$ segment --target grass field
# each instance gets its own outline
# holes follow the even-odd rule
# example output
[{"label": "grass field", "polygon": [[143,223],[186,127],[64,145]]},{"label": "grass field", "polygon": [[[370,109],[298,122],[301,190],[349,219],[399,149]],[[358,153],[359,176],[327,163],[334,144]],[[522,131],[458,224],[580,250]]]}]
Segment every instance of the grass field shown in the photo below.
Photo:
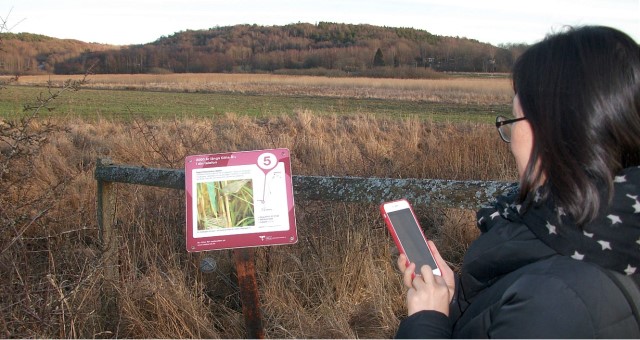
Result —
[{"label": "grass field", "polygon": [[[268,94],[302,96],[321,96],[355,98],[369,98],[473,104],[494,104],[500,102],[510,102],[511,88],[509,78],[504,75],[474,76],[453,75],[437,79],[387,79],[365,78],[341,78],[260,74],[184,74],[150,75],[140,74],[136,75],[91,75],[86,88],[117,89],[134,89],[156,91],[191,92],[227,92],[249,94]],[[49,84],[58,85],[69,79],[80,79],[84,76],[21,76],[15,84],[41,86]]]},{"label": "grass field", "polygon": [[[45,111],[44,116],[64,116],[74,118],[90,119],[103,118],[129,119],[136,116],[163,118],[185,117],[200,118],[227,113],[254,116],[288,115],[301,111],[307,110],[320,114],[373,114],[385,117],[417,117],[439,121],[463,121],[492,122],[497,114],[509,115],[510,107],[505,104],[488,105],[408,101],[389,99],[344,98],[250,94],[226,93],[205,93],[159,92],[132,90],[97,90],[87,89],[82,91],[68,94],[52,105],[53,111]],[[2,92],[3,101],[0,102],[0,112],[21,112],[23,104],[43,93],[47,90],[37,87],[10,86]]]},{"label": "grass field", "polygon": [[[48,115],[84,118],[110,118],[127,119],[133,116],[166,118],[181,117],[205,117],[232,112],[237,114],[254,116],[287,115],[306,110],[319,114],[373,114],[385,117],[417,117],[439,121],[459,121],[492,122],[497,114],[509,115],[511,90],[505,78],[479,79],[458,78],[433,80],[358,79],[256,75],[222,75],[168,75],[92,76],[83,91],[66,95],[55,103],[55,112],[44,112]],[[0,112],[20,112],[23,105],[39,95],[46,95],[48,83],[59,86],[64,77],[25,76],[13,85],[23,86],[9,86],[1,93]]]},{"label": "grass field", "polygon": [[[500,140],[487,110],[494,108],[508,114],[511,93],[504,79],[445,79],[438,83],[421,83],[423,91],[439,92],[438,99],[428,100],[412,82],[377,80],[342,80],[287,77],[215,75],[192,77],[167,75],[152,81],[164,84],[161,90],[141,76],[92,77],[88,88],[63,93],[42,116],[23,121],[13,118],[29,116],[20,105],[50,91],[41,82],[26,84],[27,76],[1,90],[0,151],[0,280],[0,338],[246,338],[232,251],[187,253],[185,247],[185,212],[184,191],[116,183],[116,213],[118,281],[103,281],[105,252],[96,221],[96,183],[93,174],[98,157],[110,157],[115,163],[160,168],[182,169],[186,155],[283,147],[291,150],[293,174],[301,175],[498,180],[514,181],[517,173],[507,145]],[[390,338],[406,313],[401,278],[394,266],[394,246],[375,205],[296,201],[296,217],[299,241],[296,245],[256,248],[256,267],[265,334],[270,338]],[[468,245],[478,235],[473,211],[416,207],[422,226],[452,267],[456,270]],[[117,301],[116,318],[103,318],[100,295],[107,289]],[[204,257],[214,258],[218,272],[204,273],[198,269]],[[217,82],[216,89],[201,90],[204,82]],[[305,91],[286,90],[297,83]]]}]

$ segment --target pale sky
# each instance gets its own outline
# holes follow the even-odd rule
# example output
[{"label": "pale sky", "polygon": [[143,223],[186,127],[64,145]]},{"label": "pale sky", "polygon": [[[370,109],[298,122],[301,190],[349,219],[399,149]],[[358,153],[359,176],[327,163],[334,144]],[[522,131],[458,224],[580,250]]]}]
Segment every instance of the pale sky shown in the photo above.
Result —
[{"label": "pale sky", "polygon": [[1,0],[0,13],[12,33],[26,32],[41,34],[57,38],[67,38],[90,42],[121,45],[150,43],[163,36],[190,29],[195,30],[240,24],[279,25],[301,22],[315,24],[321,21],[394,27],[408,27],[425,30],[436,35],[465,37],[497,45],[501,43],[535,43],[549,33],[560,30],[566,25],[606,25],[622,30],[640,43],[640,0],[446,0],[224,0],[34,0]]}]

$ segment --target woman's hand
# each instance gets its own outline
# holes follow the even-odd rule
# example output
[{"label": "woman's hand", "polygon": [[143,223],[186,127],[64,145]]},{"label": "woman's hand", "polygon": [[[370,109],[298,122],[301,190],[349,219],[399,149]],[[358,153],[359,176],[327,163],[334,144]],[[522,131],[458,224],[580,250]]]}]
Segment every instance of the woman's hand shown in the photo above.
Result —
[{"label": "woman's hand", "polygon": [[453,272],[440,255],[432,241],[428,241],[429,245],[437,264],[440,269],[442,276],[434,275],[430,267],[425,265],[420,269],[421,275],[414,275],[415,267],[414,263],[408,264],[406,256],[402,253],[398,259],[398,267],[403,273],[403,282],[408,289],[407,298],[408,316],[422,310],[434,310],[448,315],[450,302],[455,292],[455,282]]}]

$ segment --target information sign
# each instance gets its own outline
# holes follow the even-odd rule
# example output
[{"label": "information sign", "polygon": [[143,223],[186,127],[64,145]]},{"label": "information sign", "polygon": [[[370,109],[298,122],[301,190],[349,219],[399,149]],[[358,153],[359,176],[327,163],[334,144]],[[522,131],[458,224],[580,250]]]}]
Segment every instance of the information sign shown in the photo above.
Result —
[{"label": "information sign", "polygon": [[187,156],[185,161],[186,221],[186,245],[189,252],[286,244],[292,244],[297,242],[290,157],[289,149],[263,150]]}]

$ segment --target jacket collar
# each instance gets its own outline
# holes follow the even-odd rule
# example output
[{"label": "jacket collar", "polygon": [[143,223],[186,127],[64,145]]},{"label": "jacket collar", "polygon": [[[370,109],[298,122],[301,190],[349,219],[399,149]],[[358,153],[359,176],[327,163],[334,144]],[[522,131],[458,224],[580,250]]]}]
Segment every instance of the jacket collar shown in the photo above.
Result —
[{"label": "jacket collar", "polygon": [[494,206],[481,209],[477,213],[479,229],[483,232],[471,245],[465,255],[462,269],[461,282],[467,297],[474,295],[478,291],[491,284],[503,276],[526,265],[557,254],[554,250],[544,243],[522,223],[517,223],[512,220],[517,217],[517,209],[514,203],[515,195],[498,197]]}]

